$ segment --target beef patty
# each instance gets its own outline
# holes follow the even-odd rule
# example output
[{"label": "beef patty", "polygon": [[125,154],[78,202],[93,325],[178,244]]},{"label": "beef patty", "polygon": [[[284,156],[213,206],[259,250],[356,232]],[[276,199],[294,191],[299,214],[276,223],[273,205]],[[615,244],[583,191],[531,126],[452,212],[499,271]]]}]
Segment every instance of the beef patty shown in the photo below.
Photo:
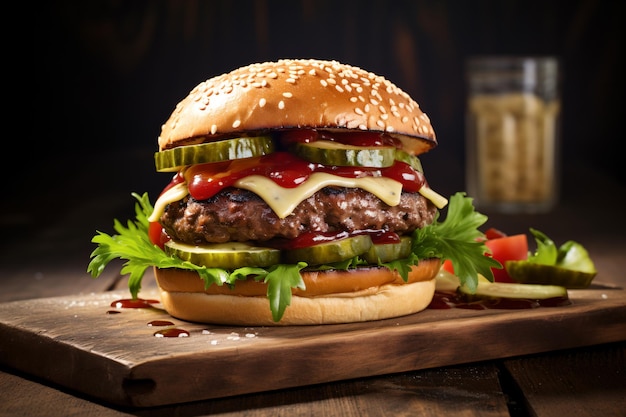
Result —
[{"label": "beef patty", "polygon": [[300,203],[291,215],[281,219],[274,212],[259,196],[247,190],[232,188],[227,188],[208,200],[197,201],[190,196],[168,205],[160,220],[167,233],[176,240],[190,244],[217,243],[233,241],[264,241],[274,238],[293,239],[306,232],[333,232],[363,230],[378,230],[393,231],[401,235],[406,234],[433,222],[436,210],[433,204],[418,193],[403,193],[400,202],[397,206],[389,206],[373,194],[357,188],[326,187]]}]

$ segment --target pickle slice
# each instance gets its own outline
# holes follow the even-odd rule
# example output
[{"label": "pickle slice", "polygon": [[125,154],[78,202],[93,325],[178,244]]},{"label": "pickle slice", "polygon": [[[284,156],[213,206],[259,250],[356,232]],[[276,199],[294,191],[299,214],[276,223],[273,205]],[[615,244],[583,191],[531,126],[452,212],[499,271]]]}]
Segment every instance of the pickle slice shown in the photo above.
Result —
[{"label": "pickle slice", "polygon": [[371,246],[369,250],[361,256],[370,264],[376,264],[379,262],[387,262],[408,257],[411,252],[412,239],[407,236],[400,237],[400,242],[396,243],[376,244]]},{"label": "pickle slice", "polygon": [[523,284],[533,284],[556,285],[571,289],[583,289],[589,287],[597,272],[584,271],[569,269],[559,266],[539,264],[526,261],[505,261],[505,267],[507,272],[512,279],[517,282]]},{"label": "pickle slice", "polygon": [[423,168],[420,161],[417,156],[411,155],[403,150],[397,149],[395,155],[395,159],[399,161],[403,162],[407,164],[417,171],[424,173]]},{"label": "pickle slice", "polygon": [[243,137],[199,144],[195,145],[182,146],[157,152],[155,154],[155,163],[157,172],[174,172],[185,166],[204,163],[210,163],[236,159],[240,159],[260,156],[268,154],[273,152],[274,148],[273,139],[269,136],[259,136],[257,137]]},{"label": "pickle slice", "polygon": [[212,267],[228,269],[234,269],[247,266],[252,267],[264,267],[278,264],[280,260],[280,251],[276,249],[271,248],[251,246],[244,243],[236,242],[232,242],[221,244],[209,244],[201,246],[196,246],[179,243],[170,240],[165,243],[165,250],[168,255],[174,255],[183,260],[188,261],[200,266]]},{"label": "pickle slice", "polygon": [[305,262],[310,265],[318,265],[346,260],[362,254],[369,250],[372,245],[371,237],[364,235],[359,235],[334,241],[322,243],[317,245],[301,248],[285,250],[282,252],[283,262],[290,263]]},{"label": "pickle slice", "polygon": [[338,142],[323,140],[319,140],[311,143],[296,143],[293,147],[293,152],[302,158],[312,162],[326,165],[343,166],[355,166],[380,168],[392,166],[395,160],[396,148],[386,146],[376,147],[365,147],[342,144]]},{"label": "pickle slice", "polygon": [[553,285],[520,284],[491,282],[479,279],[476,290],[473,294],[465,286],[461,286],[457,289],[462,293],[471,298],[495,298],[518,299],[541,300],[552,298],[568,298],[567,288],[561,286]]}]

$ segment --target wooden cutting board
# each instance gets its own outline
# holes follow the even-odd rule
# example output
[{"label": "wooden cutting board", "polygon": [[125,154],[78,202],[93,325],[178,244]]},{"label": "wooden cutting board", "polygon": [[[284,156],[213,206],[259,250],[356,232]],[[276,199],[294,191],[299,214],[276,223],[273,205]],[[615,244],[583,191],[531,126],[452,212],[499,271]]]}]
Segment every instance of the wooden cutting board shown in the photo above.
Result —
[{"label": "wooden cutting board", "polygon": [[[626,290],[600,287],[593,289],[569,291],[572,305],[563,307],[544,307],[527,310],[427,310],[407,317],[357,324],[284,327],[237,327],[194,324],[173,319],[157,305],[149,309],[119,309],[120,314],[110,314],[112,301],[129,296],[127,291],[20,301],[0,304],[0,363],[102,400],[121,405],[142,407],[193,401],[370,376],[409,371],[626,340]],[[155,337],[154,332],[163,328],[187,331],[188,337]],[[154,320],[169,320],[174,326],[156,327],[147,325]],[[159,298],[155,292],[141,293],[142,298]]]}]

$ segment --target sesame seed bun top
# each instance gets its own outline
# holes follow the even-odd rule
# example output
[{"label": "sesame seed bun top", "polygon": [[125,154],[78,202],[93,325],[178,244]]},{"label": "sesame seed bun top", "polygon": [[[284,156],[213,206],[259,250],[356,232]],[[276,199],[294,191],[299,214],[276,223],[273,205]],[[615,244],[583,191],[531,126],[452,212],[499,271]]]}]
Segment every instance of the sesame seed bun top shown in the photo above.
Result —
[{"label": "sesame seed bun top", "polygon": [[333,61],[294,59],[252,64],[210,79],[199,84],[178,105],[163,127],[158,140],[160,150],[191,144],[195,144],[260,130],[298,128],[348,129],[386,132],[400,140],[405,151],[417,155],[425,152],[437,145],[436,137],[428,117],[408,94],[383,77],[356,67]]}]

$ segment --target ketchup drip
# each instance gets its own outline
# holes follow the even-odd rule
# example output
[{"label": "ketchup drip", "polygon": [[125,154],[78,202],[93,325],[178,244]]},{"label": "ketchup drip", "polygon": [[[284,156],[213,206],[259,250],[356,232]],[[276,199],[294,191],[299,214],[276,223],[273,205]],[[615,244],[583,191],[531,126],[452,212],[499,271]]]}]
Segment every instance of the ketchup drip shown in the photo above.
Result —
[{"label": "ketchup drip", "polygon": [[189,332],[183,329],[173,328],[169,328],[167,329],[163,329],[156,332],[154,334],[155,337],[189,337]]},{"label": "ketchup drip", "polygon": [[147,325],[150,327],[155,327],[172,326],[175,324],[170,321],[166,320],[153,320],[147,323]]},{"label": "ketchup drip", "polygon": [[158,300],[146,299],[137,298],[133,299],[122,299],[111,302],[110,306],[116,308],[152,308],[154,304],[160,303]]},{"label": "ketchup drip", "polygon": [[427,308],[432,309],[447,309],[456,308],[477,310],[496,309],[528,309],[542,307],[557,307],[570,305],[571,301],[565,297],[557,297],[539,300],[527,299],[510,299],[506,298],[490,299],[482,299],[474,301],[469,301],[462,295],[452,292],[448,292],[436,291],[434,296],[431,302]]}]

